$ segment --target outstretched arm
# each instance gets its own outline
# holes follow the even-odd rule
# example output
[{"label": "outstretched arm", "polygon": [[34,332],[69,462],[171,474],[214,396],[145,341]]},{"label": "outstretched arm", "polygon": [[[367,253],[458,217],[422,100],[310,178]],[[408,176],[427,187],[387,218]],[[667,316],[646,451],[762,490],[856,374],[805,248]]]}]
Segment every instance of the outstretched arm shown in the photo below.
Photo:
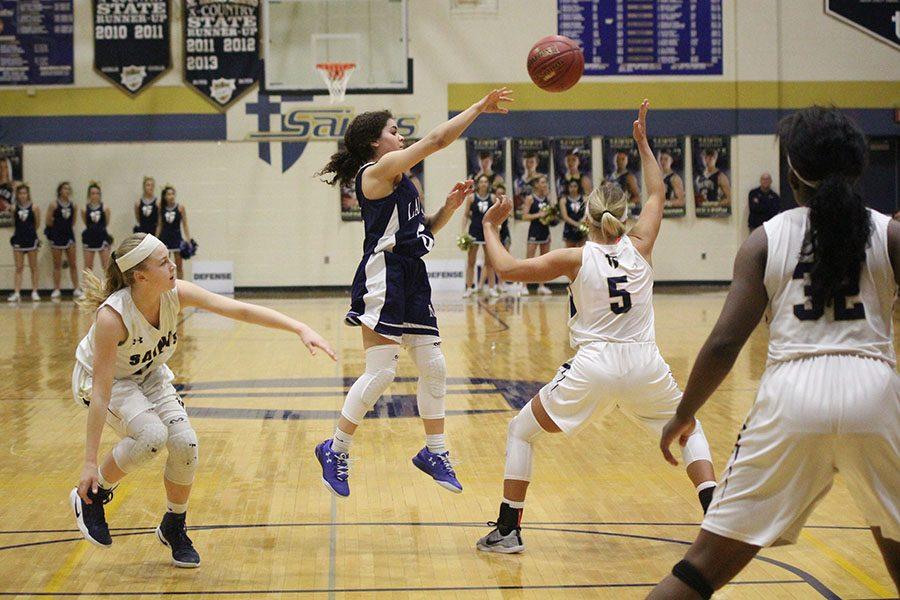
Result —
[{"label": "outstretched arm", "polygon": [[638,222],[629,233],[635,246],[644,258],[650,261],[654,244],[659,232],[662,218],[665,199],[665,187],[661,170],[649,145],[647,134],[646,116],[649,109],[649,101],[645,99],[640,107],[638,119],[633,123],[633,137],[637,143],[640,154],[643,174],[648,193],[647,201],[643,204]]},{"label": "outstretched arm", "polygon": [[483,225],[488,259],[502,279],[510,281],[545,282],[564,275],[574,280],[581,265],[582,248],[557,249],[538,257],[522,260],[514,258],[502,244],[499,238],[499,226],[509,215],[512,209],[512,200],[503,195],[499,195],[497,200],[484,216]]},{"label": "outstretched arm", "polygon": [[677,439],[683,444],[694,427],[695,414],[718,387],[731,369],[742,348],[760,320],[769,300],[764,283],[764,277],[767,254],[767,239],[764,227],[760,227],[753,232],[741,247],[735,260],[732,283],[722,311],[717,322],[699,354],[692,370],[685,392],[674,417],[665,425],[660,444],[665,459],[672,464],[678,464],[668,447]]},{"label": "outstretched arm", "polygon": [[407,148],[386,154],[364,173],[366,177],[373,177],[378,181],[391,182],[399,175],[405,172],[434,152],[446,147],[458,138],[473,121],[482,113],[507,113],[508,109],[500,106],[500,102],[513,102],[512,91],[507,88],[500,88],[493,91],[461,113],[435,128],[418,141]]},{"label": "outstretched arm", "polygon": [[336,355],[326,340],[307,325],[269,308],[239,301],[210,292],[190,282],[177,280],[176,284],[180,303],[184,306],[201,308],[228,318],[262,326],[292,332],[299,336],[312,355],[316,356],[316,348],[321,349],[335,361]]}]

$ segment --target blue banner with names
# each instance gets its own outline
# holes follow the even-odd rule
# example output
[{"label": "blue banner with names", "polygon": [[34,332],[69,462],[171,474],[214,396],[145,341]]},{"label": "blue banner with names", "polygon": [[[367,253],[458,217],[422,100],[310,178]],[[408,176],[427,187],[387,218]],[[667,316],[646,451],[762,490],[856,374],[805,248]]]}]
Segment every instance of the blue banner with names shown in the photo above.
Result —
[{"label": "blue banner with names", "polygon": [[557,0],[558,12],[558,34],[568,37],[578,42],[584,53],[586,75],[722,75],[723,71],[723,27],[722,0]]},{"label": "blue banner with names", "polygon": [[73,0],[0,0],[0,85],[45,85],[73,83],[73,33],[74,25]]}]

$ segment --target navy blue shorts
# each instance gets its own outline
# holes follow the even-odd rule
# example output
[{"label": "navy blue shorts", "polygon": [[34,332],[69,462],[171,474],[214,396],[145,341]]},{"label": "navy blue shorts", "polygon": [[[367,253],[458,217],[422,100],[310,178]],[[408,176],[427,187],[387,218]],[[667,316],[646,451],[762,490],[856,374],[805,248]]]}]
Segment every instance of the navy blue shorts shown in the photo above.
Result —
[{"label": "navy blue shorts", "polygon": [[363,325],[394,341],[401,342],[404,335],[418,335],[439,336],[436,317],[431,301],[431,290],[424,261],[420,258],[412,258],[398,255],[391,252],[378,252],[363,256],[354,278],[351,293],[351,307],[345,318],[345,323],[352,326]]}]

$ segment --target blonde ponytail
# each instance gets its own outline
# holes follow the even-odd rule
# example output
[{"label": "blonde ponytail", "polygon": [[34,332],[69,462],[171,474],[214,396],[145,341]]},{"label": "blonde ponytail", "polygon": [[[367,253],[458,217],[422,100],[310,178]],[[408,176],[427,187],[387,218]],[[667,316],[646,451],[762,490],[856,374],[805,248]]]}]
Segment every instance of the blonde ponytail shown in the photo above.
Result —
[{"label": "blonde ponytail", "polygon": [[621,237],[625,232],[625,225],[623,221],[627,210],[627,202],[628,194],[617,184],[606,182],[595,188],[588,197],[588,220],[591,226],[600,230],[607,239]]},{"label": "blonde ponytail", "polygon": [[137,247],[147,234],[143,233],[136,233],[125,239],[116,250],[111,253],[110,261],[105,271],[104,278],[100,279],[91,271],[83,270],[84,285],[83,289],[84,295],[76,301],[79,307],[86,312],[94,312],[111,295],[117,291],[131,285],[134,280],[134,271],[140,269],[142,262],[123,273],[116,262],[117,255],[122,256]]}]

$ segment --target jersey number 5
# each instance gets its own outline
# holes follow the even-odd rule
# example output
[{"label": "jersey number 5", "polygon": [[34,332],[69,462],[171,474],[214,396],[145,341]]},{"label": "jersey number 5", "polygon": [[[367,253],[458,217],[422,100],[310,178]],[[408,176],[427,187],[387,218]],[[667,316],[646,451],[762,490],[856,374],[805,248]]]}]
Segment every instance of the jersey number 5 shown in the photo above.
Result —
[{"label": "jersey number 5", "polygon": [[[844,321],[865,319],[865,306],[861,303],[855,303],[848,307],[847,300],[848,296],[857,296],[860,292],[858,282],[845,287],[840,293],[833,295],[834,315],[834,321]],[[803,304],[794,305],[793,312],[799,320],[804,321],[817,320],[824,315],[825,305],[816,302],[811,298],[812,290],[810,285],[804,285],[804,292],[806,300]],[[799,262],[793,273],[792,279],[805,281],[812,268],[812,264],[807,262]]]},{"label": "jersey number 5", "polygon": [[619,285],[627,283],[627,276],[607,277],[610,299],[616,298],[621,300],[621,305],[617,300],[610,303],[611,310],[616,314],[622,314],[627,312],[631,309],[632,305],[630,293],[625,290],[617,288]]}]

